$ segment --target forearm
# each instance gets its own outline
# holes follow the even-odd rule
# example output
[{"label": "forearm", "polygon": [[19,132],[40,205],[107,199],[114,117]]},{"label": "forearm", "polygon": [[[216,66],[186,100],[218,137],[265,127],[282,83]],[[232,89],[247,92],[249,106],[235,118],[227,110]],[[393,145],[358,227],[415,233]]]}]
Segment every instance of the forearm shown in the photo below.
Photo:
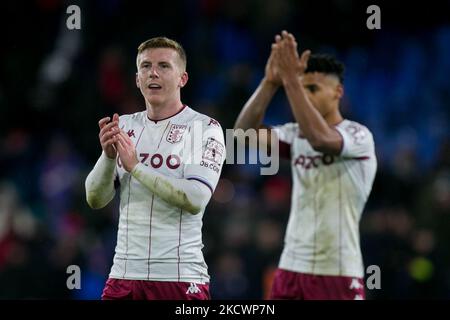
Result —
[{"label": "forearm", "polygon": [[275,85],[263,79],[253,94],[246,103],[239,115],[234,125],[234,129],[241,129],[246,130],[251,128],[258,129],[262,124],[265,112],[278,87]]},{"label": "forearm", "polygon": [[288,100],[294,116],[301,129],[303,134],[313,147],[323,144],[331,130],[327,123],[320,113],[315,109],[310,100],[309,100],[298,76],[287,78],[283,78],[283,83]]},{"label": "forearm", "polygon": [[109,159],[103,151],[102,154],[93,169],[89,174],[85,181],[86,197],[88,203],[91,208],[96,209],[105,207],[113,198],[115,194],[114,184],[115,164],[115,159]]},{"label": "forearm", "polygon": [[135,178],[153,193],[168,203],[186,211],[192,214],[196,214],[202,211],[206,206],[211,196],[211,192],[208,188],[198,181],[173,178],[165,176],[148,167],[141,163],[138,163],[131,172],[131,175]]}]

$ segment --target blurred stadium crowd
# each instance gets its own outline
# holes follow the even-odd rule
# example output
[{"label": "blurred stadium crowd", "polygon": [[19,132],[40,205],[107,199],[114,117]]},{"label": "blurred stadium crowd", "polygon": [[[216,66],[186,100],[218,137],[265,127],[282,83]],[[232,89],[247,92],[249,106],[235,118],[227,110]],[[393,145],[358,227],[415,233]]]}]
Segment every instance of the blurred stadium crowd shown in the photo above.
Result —
[{"label": "blurred stadium crowd", "polygon": [[[85,202],[84,180],[100,153],[97,120],[106,115],[130,113],[143,110],[144,103],[134,83],[136,49],[139,43],[154,36],[165,35],[179,40],[187,50],[190,81],[182,93],[184,103],[218,120],[224,129],[231,128],[239,111],[261,79],[273,36],[284,28],[295,34],[300,47],[335,54],[346,64],[345,97],[342,106],[344,116],[365,124],[374,133],[379,167],[372,193],[361,220],[361,241],[365,265],[378,265],[381,270],[381,290],[367,290],[368,299],[407,298],[450,298],[450,22],[447,18],[450,6],[448,2],[412,8],[411,17],[393,4],[382,6],[382,30],[367,31],[364,1],[324,1],[188,0],[147,3],[112,0],[82,1],[36,0],[2,3],[0,67],[0,299],[99,299],[112,262],[118,221],[117,200],[100,211],[92,211]],[[282,248],[284,231],[290,208],[290,165],[282,161],[278,176],[260,176],[258,165],[226,165],[215,193],[205,213],[203,232],[205,256],[211,277],[211,292],[214,299],[258,299],[266,297]],[[271,125],[293,120],[281,89],[269,109],[266,120]],[[69,4],[79,4],[82,15],[82,29],[70,31],[65,27],[66,9]],[[66,267],[73,264],[79,265],[82,272],[82,289],[69,291],[66,286]]]}]

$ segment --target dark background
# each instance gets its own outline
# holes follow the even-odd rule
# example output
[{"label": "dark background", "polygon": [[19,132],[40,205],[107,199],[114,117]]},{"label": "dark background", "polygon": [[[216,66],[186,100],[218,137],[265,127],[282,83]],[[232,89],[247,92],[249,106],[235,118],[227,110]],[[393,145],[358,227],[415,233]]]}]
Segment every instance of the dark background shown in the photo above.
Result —
[{"label": "dark background", "polygon": [[[261,79],[274,35],[284,29],[295,34],[301,50],[333,53],[346,64],[345,95],[341,107],[345,117],[365,124],[374,134],[379,168],[372,192],[361,220],[361,244],[365,265],[378,265],[381,270],[381,290],[367,290],[369,299],[450,298],[450,290],[450,14],[450,1],[427,1],[418,5],[404,2],[368,1],[219,0],[147,1],[102,0],[88,1],[38,0],[1,2],[0,8],[0,299],[98,299],[112,263],[118,222],[117,200],[98,212],[91,210],[85,202],[84,180],[100,154],[97,121],[106,115],[131,113],[144,110],[145,104],[134,82],[136,47],[147,38],[163,35],[176,39],[186,48],[190,81],[181,94],[184,103],[219,120],[224,129],[231,128],[240,110]],[[211,293],[214,299],[258,299],[266,297],[282,249],[284,232],[289,213],[291,180],[289,163],[283,162],[278,175],[261,177],[258,165],[225,165],[218,187],[205,213],[203,233],[205,255],[211,277]],[[269,108],[266,119],[267,124],[279,124],[294,120],[281,89]],[[66,267],[73,264],[79,265],[82,272],[82,289],[69,291],[66,286]],[[82,30],[68,30],[66,8],[73,3],[81,7]],[[368,30],[366,7],[377,3],[381,9],[381,30]]]}]

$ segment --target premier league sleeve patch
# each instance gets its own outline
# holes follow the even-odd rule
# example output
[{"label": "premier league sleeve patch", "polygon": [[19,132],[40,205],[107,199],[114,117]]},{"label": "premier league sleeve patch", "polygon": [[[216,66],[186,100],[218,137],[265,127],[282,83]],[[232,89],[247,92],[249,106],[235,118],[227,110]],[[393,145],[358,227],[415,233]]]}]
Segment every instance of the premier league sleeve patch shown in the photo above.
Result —
[{"label": "premier league sleeve patch", "polygon": [[360,126],[351,124],[352,125],[348,125],[345,129],[350,135],[353,139],[353,142],[358,145],[362,143],[366,137],[367,134],[366,133]]},{"label": "premier league sleeve patch", "polygon": [[216,140],[213,138],[208,138],[203,154],[202,158],[205,160],[213,162],[218,165],[221,165],[224,151],[224,145],[220,142]]}]

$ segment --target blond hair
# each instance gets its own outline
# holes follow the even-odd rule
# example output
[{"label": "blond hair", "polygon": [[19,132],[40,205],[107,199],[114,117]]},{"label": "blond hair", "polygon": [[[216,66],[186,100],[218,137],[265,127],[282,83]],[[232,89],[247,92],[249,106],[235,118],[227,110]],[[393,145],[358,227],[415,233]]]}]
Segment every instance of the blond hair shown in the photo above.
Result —
[{"label": "blond hair", "polygon": [[145,50],[155,48],[169,48],[174,50],[177,52],[182,64],[184,71],[186,68],[187,60],[185,51],[181,45],[181,44],[174,40],[170,39],[166,37],[156,37],[145,41],[141,43],[138,47],[138,51],[137,56]]}]

